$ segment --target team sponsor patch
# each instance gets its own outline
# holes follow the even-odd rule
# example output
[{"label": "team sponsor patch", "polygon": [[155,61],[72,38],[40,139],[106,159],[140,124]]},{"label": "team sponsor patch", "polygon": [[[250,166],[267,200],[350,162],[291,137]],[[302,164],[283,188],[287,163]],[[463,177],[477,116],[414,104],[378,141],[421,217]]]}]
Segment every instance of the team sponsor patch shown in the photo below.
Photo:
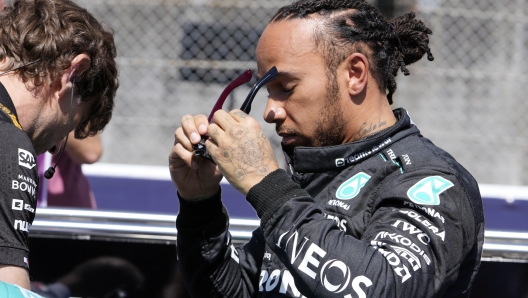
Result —
[{"label": "team sponsor patch", "polygon": [[19,211],[23,210],[24,205],[24,201],[22,200],[17,199],[13,199],[12,202],[12,210],[19,210]]},{"label": "team sponsor patch", "polygon": [[343,200],[349,200],[355,197],[359,194],[361,188],[368,182],[371,177],[367,174],[363,172],[360,172],[340,185],[336,192],[336,198]]},{"label": "team sponsor patch", "polygon": [[19,165],[25,167],[29,169],[33,169],[36,165],[36,162],[34,156],[29,151],[19,148],[18,149],[18,155]]},{"label": "team sponsor patch", "polygon": [[440,200],[439,195],[446,190],[455,185],[448,180],[442,177],[438,176],[431,176],[421,180],[414,185],[408,190],[407,195],[411,200],[413,202],[420,205],[440,205]]}]

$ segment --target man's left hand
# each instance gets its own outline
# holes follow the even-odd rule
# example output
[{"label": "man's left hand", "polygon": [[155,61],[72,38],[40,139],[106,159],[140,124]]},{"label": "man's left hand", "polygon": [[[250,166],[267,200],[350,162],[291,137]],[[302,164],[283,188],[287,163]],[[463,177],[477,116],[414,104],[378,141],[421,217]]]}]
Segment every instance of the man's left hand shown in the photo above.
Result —
[{"label": "man's left hand", "polygon": [[240,110],[234,110],[229,113],[219,110],[214,115],[212,124],[208,128],[208,133],[210,138],[206,143],[207,149],[218,166],[225,178],[237,189],[245,196],[253,186],[261,181],[265,176],[279,168],[278,163],[270,143],[256,120]]}]

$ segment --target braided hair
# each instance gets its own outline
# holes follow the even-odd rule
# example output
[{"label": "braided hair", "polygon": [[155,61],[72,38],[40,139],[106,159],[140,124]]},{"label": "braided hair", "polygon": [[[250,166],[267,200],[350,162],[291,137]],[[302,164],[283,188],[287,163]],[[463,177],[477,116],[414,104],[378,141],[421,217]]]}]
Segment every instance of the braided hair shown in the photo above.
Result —
[{"label": "braided hair", "polygon": [[380,87],[382,91],[386,90],[389,104],[392,104],[392,96],[396,90],[397,86],[395,78],[400,69],[407,77],[410,73],[406,66],[420,60],[426,52],[429,60],[433,62],[434,58],[428,45],[429,36],[432,32],[422,21],[415,19],[415,14],[411,12],[390,21],[387,21],[377,8],[363,0],[300,0],[283,7],[272,18],[271,22],[301,18],[306,18],[315,13],[320,16],[328,17],[323,26],[322,30],[317,30],[314,37],[316,45],[322,47],[327,66],[327,70],[333,77],[338,65],[353,52],[359,52],[365,54],[372,62],[369,70]]}]

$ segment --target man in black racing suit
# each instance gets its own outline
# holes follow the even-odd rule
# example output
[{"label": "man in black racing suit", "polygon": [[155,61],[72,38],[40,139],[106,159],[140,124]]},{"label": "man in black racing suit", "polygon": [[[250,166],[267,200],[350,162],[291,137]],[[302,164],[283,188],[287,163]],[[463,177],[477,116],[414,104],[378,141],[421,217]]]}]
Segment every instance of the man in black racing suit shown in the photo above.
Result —
[{"label": "man in black racing suit", "polygon": [[[178,258],[184,280],[192,297],[467,297],[479,267],[484,238],[484,219],[478,185],[471,175],[447,153],[422,136],[404,109],[389,110],[395,88],[394,75],[401,66],[418,60],[426,53],[433,59],[427,46],[429,30],[410,13],[387,24],[377,10],[363,1],[312,0],[296,2],[279,10],[262,35],[256,50],[259,76],[275,65],[279,71],[277,79],[267,85],[269,97],[264,120],[276,124],[292,175],[278,168],[269,143],[254,119],[238,110],[215,112],[214,123],[207,125],[206,116],[184,116],[170,158],[171,175],[178,189],[181,207],[176,224],[178,231]],[[244,194],[262,221],[248,243],[240,247],[233,247],[228,230],[228,215],[222,204],[218,183],[222,175]],[[206,131],[210,137],[206,145],[217,165],[192,155],[192,147]],[[322,65],[329,67],[326,80],[319,80],[325,69]],[[383,81],[375,80],[381,69]],[[351,44],[343,42],[342,38],[354,40]]]},{"label": "man in black racing suit", "polygon": [[116,51],[112,33],[105,29],[89,12],[69,0],[18,0],[0,11],[0,212],[0,283],[11,283],[23,288],[29,289],[29,231],[35,216],[37,190],[39,181],[35,155],[49,151],[55,154],[69,132],[75,130],[75,137],[80,138],[96,134],[104,128],[111,118],[117,83]]}]

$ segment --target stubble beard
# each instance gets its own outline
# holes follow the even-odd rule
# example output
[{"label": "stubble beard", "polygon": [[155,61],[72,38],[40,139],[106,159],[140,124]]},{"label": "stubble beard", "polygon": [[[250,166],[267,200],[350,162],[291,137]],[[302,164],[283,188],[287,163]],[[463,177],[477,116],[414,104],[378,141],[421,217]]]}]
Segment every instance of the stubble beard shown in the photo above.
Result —
[{"label": "stubble beard", "polygon": [[[345,121],[342,110],[339,105],[339,87],[335,78],[331,76],[327,75],[325,104],[319,114],[319,118],[314,120],[316,128],[312,138],[307,137],[302,135],[301,132],[295,129],[281,127],[278,123],[276,126],[276,133],[280,131],[284,133],[300,136],[305,138],[308,142],[298,146],[315,147],[332,146],[342,144],[343,140],[343,133],[345,125]],[[284,146],[287,152],[293,152],[294,146]]]},{"label": "stubble beard", "polygon": [[343,133],[345,125],[345,121],[342,110],[339,104],[340,99],[339,96],[339,88],[335,76],[327,75],[327,85],[326,83],[327,94],[325,100],[325,105],[320,112],[320,116],[316,124],[316,130],[312,146],[317,147],[340,145],[343,141]]}]

